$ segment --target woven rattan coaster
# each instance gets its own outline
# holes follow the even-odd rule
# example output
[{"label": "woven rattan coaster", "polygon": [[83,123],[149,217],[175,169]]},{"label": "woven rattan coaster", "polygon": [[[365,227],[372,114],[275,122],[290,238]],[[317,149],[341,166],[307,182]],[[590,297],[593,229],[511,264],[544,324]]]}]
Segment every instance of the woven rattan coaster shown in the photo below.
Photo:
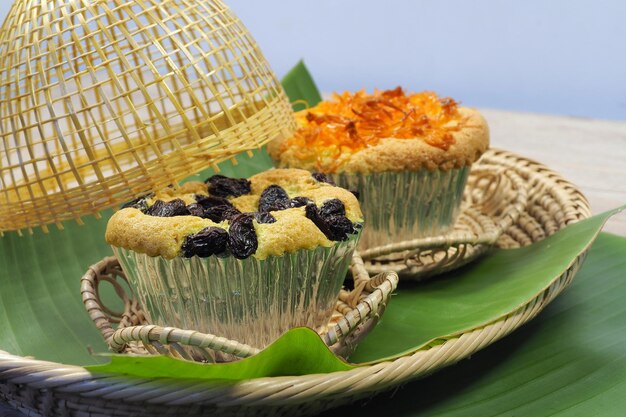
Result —
[{"label": "woven rattan coaster", "polygon": [[[146,314],[129,288],[125,275],[116,258],[108,257],[90,267],[81,280],[81,292],[84,304],[91,318],[112,351],[120,353],[147,354],[162,354],[183,359],[207,362],[219,362],[248,357],[259,352],[259,348],[215,335],[202,333],[189,329],[156,326],[150,323]],[[341,290],[331,319],[320,335],[333,352],[346,358],[353,351],[357,344],[376,324],[384,312],[387,303],[398,282],[398,276],[392,272],[385,272],[370,278],[359,255],[355,254],[352,260],[351,270],[354,284],[353,290]],[[103,281],[111,284],[124,305],[123,312],[116,312],[106,306],[100,295],[99,286]]]},{"label": "woven rattan coaster", "polygon": [[368,272],[373,274],[385,271],[395,271],[404,280],[420,280],[455,269],[472,261],[492,247],[503,233],[516,222],[528,205],[528,188],[525,181],[515,169],[497,163],[497,160],[490,160],[489,154],[473,167],[465,190],[461,213],[452,231],[444,235],[399,242],[365,250],[361,254]]}]

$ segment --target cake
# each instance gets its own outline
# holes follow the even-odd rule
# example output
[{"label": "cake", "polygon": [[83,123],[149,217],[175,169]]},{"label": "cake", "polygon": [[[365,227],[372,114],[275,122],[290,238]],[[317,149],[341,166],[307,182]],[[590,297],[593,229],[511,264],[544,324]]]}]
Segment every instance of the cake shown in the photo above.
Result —
[{"label": "cake", "polygon": [[264,347],[291,327],[306,326],[316,329],[323,327],[332,313],[362,227],[362,216],[358,201],[352,193],[329,183],[327,179],[299,169],[277,169],[258,174],[248,179],[213,176],[204,182],[189,182],[177,188],[171,187],[136,199],[114,214],[107,225],[106,240],[112,247],[131,283],[136,290],[153,323],[190,329],[225,337],[258,347]]},{"label": "cake", "polygon": [[359,191],[362,197],[362,208],[368,226],[361,241],[362,247],[369,248],[395,242],[445,233],[451,228],[458,214],[463,191],[470,167],[489,147],[489,132],[485,119],[475,110],[459,106],[453,99],[439,97],[433,92],[407,94],[399,87],[393,90],[377,91],[370,95],[364,92],[335,94],[332,98],[297,114],[299,128],[293,136],[273,141],[268,147],[269,153],[279,167],[295,167],[328,174],[341,186]]}]

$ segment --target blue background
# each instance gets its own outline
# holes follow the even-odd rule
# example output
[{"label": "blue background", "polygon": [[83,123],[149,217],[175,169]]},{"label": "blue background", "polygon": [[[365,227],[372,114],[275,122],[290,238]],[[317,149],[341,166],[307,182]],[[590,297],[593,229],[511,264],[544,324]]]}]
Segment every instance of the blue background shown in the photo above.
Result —
[{"label": "blue background", "polygon": [[[485,107],[610,119],[626,120],[626,1],[617,0],[575,1],[479,1],[341,0],[306,0],[279,1],[225,0],[248,27],[278,75],[282,76],[298,59],[304,58],[322,91],[404,87],[411,90],[429,89],[454,98],[470,106]],[[0,0],[0,17],[7,13],[11,2]]]}]

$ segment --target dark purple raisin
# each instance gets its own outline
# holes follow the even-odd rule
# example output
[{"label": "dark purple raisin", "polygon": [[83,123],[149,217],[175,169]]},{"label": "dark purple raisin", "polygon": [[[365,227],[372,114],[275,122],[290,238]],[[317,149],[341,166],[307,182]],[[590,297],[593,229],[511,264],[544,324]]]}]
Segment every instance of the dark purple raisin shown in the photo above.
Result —
[{"label": "dark purple raisin", "polygon": [[152,216],[165,217],[184,216],[190,214],[186,206],[185,202],[181,199],[176,199],[165,202],[161,200],[157,200],[145,213]]},{"label": "dark purple raisin", "polygon": [[196,202],[201,205],[204,209],[214,206],[219,206],[223,205],[232,206],[231,202],[225,198],[219,197],[196,194],[195,197]]},{"label": "dark purple raisin", "polygon": [[298,207],[306,206],[308,204],[313,202],[312,200],[306,197],[297,196],[290,200],[289,207],[293,208]]},{"label": "dark purple raisin", "polygon": [[275,217],[270,214],[271,213],[265,212],[255,212],[253,214],[258,223],[265,224],[275,223],[276,221]]},{"label": "dark purple raisin", "polygon": [[224,220],[230,220],[242,213],[238,209],[231,205],[219,205],[209,207],[204,210],[204,218],[207,218],[215,222],[220,222]]},{"label": "dark purple raisin", "polygon": [[360,192],[356,189],[350,189],[349,191],[354,195],[357,200],[361,199],[360,198]]},{"label": "dark purple raisin", "polygon": [[342,201],[338,199],[332,199],[324,202],[321,208],[320,207],[320,212],[321,216],[325,218],[333,216],[345,216],[346,212],[345,207]]},{"label": "dark purple raisin", "polygon": [[328,176],[326,174],[319,172],[315,172],[313,173],[312,174],[313,178],[320,182],[331,184],[331,185],[336,186],[335,182]]},{"label": "dark purple raisin", "polygon": [[325,219],[329,227],[332,232],[332,237],[328,238],[336,241],[343,241],[348,239],[348,234],[352,234],[355,232],[354,227],[352,223],[348,218],[344,216],[339,215],[337,216],[332,216]]},{"label": "dark purple raisin", "polygon": [[250,214],[247,213],[241,214],[232,219],[229,230],[228,246],[233,256],[238,259],[244,259],[255,253],[258,247],[258,242],[253,223],[254,216]]},{"label": "dark purple raisin", "polygon": [[139,197],[124,204],[121,208],[135,208],[140,210],[144,213],[148,208],[147,200],[153,197],[155,195],[152,193],[150,194],[144,195]]},{"label": "dark purple raisin", "polygon": [[258,212],[266,212],[282,210],[289,208],[290,203],[290,199],[285,190],[281,187],[277,185],[269,185],[261,194],[258,207]]},{"label": "dark purple raisin", "polygon": [[330,233],[330,230],[325,220],[320,214],[318,207],[314,204],[307,204],[305,207],[305,216],[309,219],[328,237]]},{"label": "dark purple raisin", "polygon": [[181,248],[183,253],[183,256],[188,258],[193,256],[206,257],[220,254],[226,251],[228,239],[228,232],[223,229],[216,227],[208,227],[193,235],[187,236]]},{"label": "dark purple raisin", "polygon": [[248,194],[251,192],[251,183],[247,179],[241,178],[230,178],[220,175],[215,175],[204,181],[209,185],[208,189],[210,194],[220,197],[227,197],[232,196],[236,197]]},{"label": "dark purple raisin", "polygon": [[204,213],[205,211],[202,205],[201,205],[197,203],[195,203],[187,205],[187,210],[189,211],[190,215],[200,217],[204,217]]},{"label": "dark purple raisin", "polygon": [[163,210],[165,206],[165,202],[161,200],[156,200],[151,207],[148,208],[145,213],[149,215],[156,216],[157,216],[159,212]]},{"label": "dark purple raisin", "polygon": [[338,241],[342,241],[348,239],[347,234],[354,233],[354,228],[352,222],[344,216],[338,215],[326,217],[322,216],[321,212],[314,204],[310,204],[305,207],[306,217],[312,221],[329,240]]}]

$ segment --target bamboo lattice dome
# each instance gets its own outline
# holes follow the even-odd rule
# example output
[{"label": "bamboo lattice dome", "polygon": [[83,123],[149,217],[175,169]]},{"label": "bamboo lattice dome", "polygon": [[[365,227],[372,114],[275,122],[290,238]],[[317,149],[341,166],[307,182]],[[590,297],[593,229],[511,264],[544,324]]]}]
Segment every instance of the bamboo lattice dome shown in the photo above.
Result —
[{"label": "bamboo lattice dome", "polygon": [[242,151],[256,148],[279,135],[289,134],[295,128],[290,106],[275,76],[246,28],[220,0],[16,0],[0,31],[0,231],[27,229],[54,223],[61,228],[61,221],[97,213],[102,209],[118,205],[152,189],[164,187]]}]

